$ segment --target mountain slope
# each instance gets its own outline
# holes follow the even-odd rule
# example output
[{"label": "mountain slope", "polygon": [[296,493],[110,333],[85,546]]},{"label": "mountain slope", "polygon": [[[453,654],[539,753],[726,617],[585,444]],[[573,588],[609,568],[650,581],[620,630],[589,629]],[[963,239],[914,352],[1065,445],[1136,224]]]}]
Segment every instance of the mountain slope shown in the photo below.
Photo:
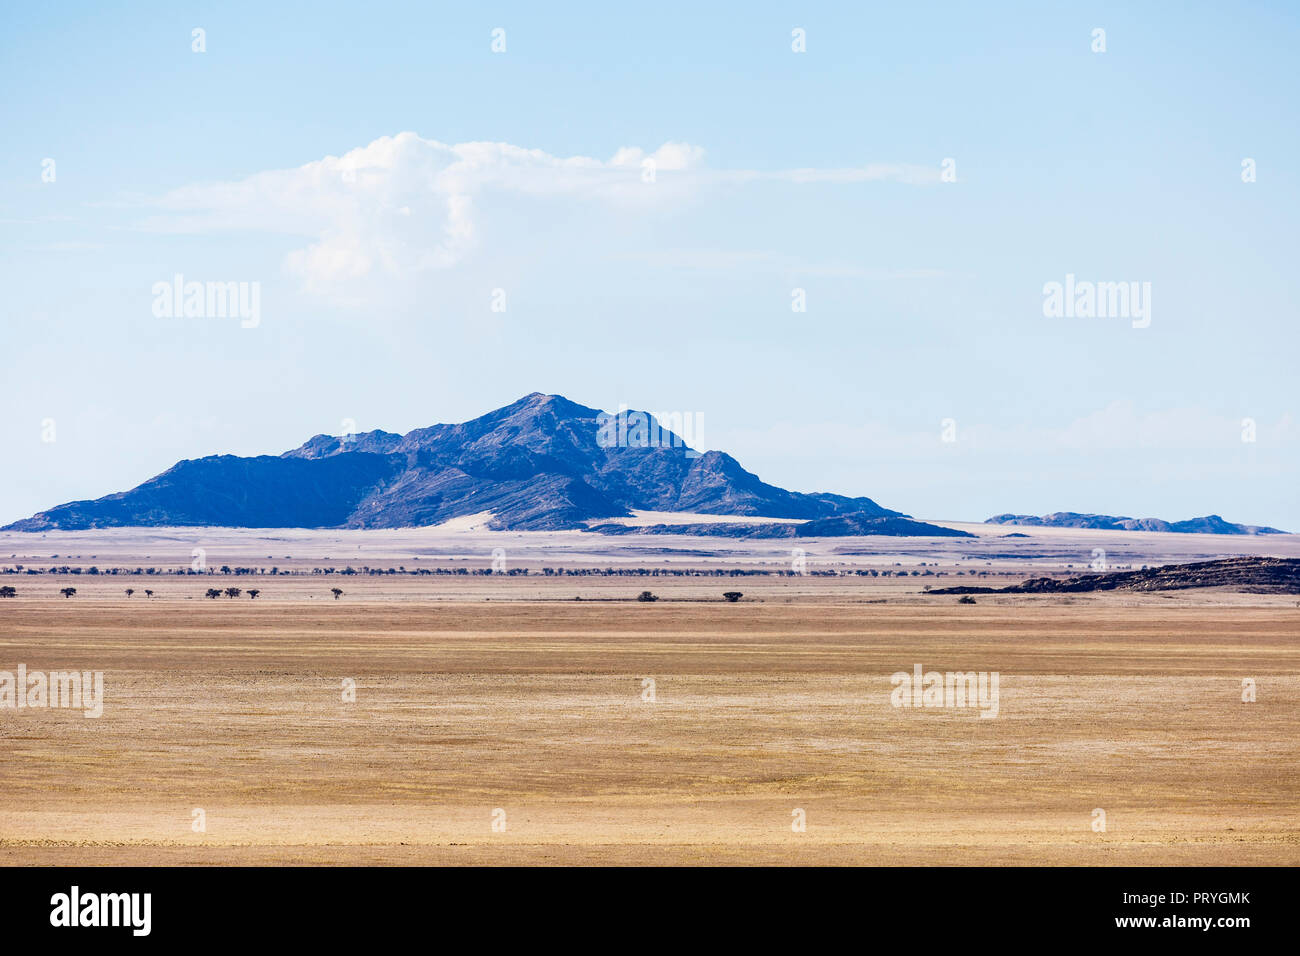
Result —
[{"label": "mountain slope", "polygon": [[32,531],[130,526],[215,525],[242,527],[326,527],[383,528],[431,525],[465,515],[493,511],[495,528],[521,530],[583,528],[590,519],[626,517],[634,510],[675,511],[782,518],[821,519],[852,515],[860,519],[901,516],[868,498],[790,492],[762,482],[730,456],[714,450],[699,455],[671,432],[651,427],[652,442],[627,423],[640,413],[628,411],[614,417],[556,395],[533,394],[466,423],[433,425],[401,435],[380,431],[342,437],[319,435],[279,457],[216,456],[185,461],[129,491],[98,499],[64,504],[8,526],[5,530]]},{"label": "mountain slope", "polygon": [[125,526],[216,525],[239,527],[327,527],[343,523],[370,489],[395,475],[394,463],[387,456],[353,453],[320,462],[291,461],[267,456],[248,458],[221,456],[183,461],[134,489],[91,501],[74,501],[10,525],[3,530],[34,531],[57,529],[89,529]]}]

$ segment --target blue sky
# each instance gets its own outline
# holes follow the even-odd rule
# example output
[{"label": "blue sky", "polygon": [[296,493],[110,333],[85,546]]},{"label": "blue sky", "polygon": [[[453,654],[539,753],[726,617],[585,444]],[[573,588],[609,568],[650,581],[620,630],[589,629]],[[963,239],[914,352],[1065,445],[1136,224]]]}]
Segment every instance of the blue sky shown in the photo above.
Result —
[{"label": "blue sky", "polygon": [[[469,418],[539,389],[597,407],[689,412],[702,420],[699,445],[727,450],[767,481],[798,490],[862,494],[921,517],[980,520],[998,512],[1093,511],[1175,519],[1208,513],[1300,531],[1300,409],[1296,400],[1298,171],[1297,8],[1286,4],[941,4],[545,5],[259,4],[6,5],[1,22],[0,278],[5,283],[0,521],[133,486],[185,457],[278,453],[346,421],[392,431]],[[1082,280],[1151,283],[1151,320],[1045,317],[1043,287],[1070,274]],[[152,286],[179,273],[188,281],[260,283],[260,321],[154,315]],[[806,53],[791,50],[793,29],[805,30]],[[793,289],[804,289],[806,312],[791,311]],[[1245,158],[1255,160],[1256,182],[1241,181]],[[1105,29],[1105,52],[1092,52],[1094,28]],[[505,30],[505,52],[492,52],[493,29]],[[193,29],[203,28],[206,52],[192,51]]]}]

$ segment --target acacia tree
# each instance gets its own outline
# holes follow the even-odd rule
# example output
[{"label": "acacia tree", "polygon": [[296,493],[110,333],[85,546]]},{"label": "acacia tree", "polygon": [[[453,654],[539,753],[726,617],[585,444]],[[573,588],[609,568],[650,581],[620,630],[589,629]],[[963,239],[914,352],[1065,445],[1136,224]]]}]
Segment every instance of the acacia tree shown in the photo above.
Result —
[{"label": "acacia tree", "polygon": [[336,601],[344,593],[342,589],[337,587],[335,587],[330,589]]},{"label": "acacia tree", "polygon": [[134,588],[128,588],[124,590],[126,595],[129,599],[134,593]]},{"label": "acacia tree", "polygon": [[60,590],[60,592],[66,599],[72,597],[77,593],[76,588],[72,587],[65,587]]},{"label": "acacia tree", "polygon": [[221,590],[216,588],[208,588],[205,593],[205,596],[211,599],[217,598],[221,596]]},{"label": "acacia tree", "polygon": [[151,598],[155,592],[150,589],[146,589],[145,592],[147,598]]},{"label": "acacia tree", "polygon": [[247,593],[251,599],[256,599],[260,593],[260,589],[249,589]]},{"label": "acacia tree", "polygon": [[237,587],[229,587],[225,589],[225,594],[232,599],[238,597],[243,591]]}]

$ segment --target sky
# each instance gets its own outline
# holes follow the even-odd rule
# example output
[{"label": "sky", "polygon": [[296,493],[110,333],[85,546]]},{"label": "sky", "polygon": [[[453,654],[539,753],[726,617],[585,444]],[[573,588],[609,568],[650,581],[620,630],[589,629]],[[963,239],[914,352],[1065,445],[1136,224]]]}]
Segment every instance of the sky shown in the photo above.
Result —
[{"label": "sky", "polygon": [[[397,4],[7,3],[0,12],[0,257],[3,401],[0,524],[70,500],[124,491],[188,457],[278,454],[319,433],[408,429],[469,419],[539,390],[592,406],[692,415],[695,446],[725,450],[766,481],[795,490],[861,495],[917,517],[956,520],[1063,510],[1177,519],[1208,514],[1300,532],[1300,411],[1296,383],[1300,103],[1300,6],[1284,3],[915,3]],[[1069,282],[1073,293],[1094,283],[1134,283],[1129,308],[1051,310],[1048,289]],[[203,296],[171,315],[175,276],[187,283],[242,283],[248,310],[225,316]]]}]

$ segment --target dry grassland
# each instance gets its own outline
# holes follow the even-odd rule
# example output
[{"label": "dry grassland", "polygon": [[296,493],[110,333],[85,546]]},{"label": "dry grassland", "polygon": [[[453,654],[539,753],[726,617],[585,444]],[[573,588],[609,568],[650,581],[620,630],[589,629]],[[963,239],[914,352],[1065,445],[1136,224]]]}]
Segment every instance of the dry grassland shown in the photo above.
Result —
[{"label": "dry grassland", "polygon": [[[64,578],[17,579],[21,596],[0,603],[0,670],[103,670],[106,706],[99,720],[68,710],[0,710],[0,862],[11,864],[435,863],[1228,864],[1300,864],[1300,612],[1293,598],[1222,594],[983,599],[975,607],[921,594],[916,580],[478,579],[259,579],[264,599],[203,600],[203,580],[76,579],[77,598],[58,598]],[[999,672],[999,716],[982,720],[974,709],[906,709],[890,706],[891,673],[923,668]],[[664,598],[653,604],[591,598],[627,598],[648,587]],[[1242,678],[1257,680],[1258,701],[1242,703]],[[747,593],[739,605],[717,600],[729,588]],[[343,678],[356,681],[356,702],[343,701]],[[192,831],[194,809],[205,811],[206,832]],[[1093,830],[1095,808],[1106,811],[1106,832]],[[807,831],[792,831],[795,810],[805,811]],[[654,701],[644,700],[644,678],[654,678]],[[346,589],[342,601],[328,599],[331,583]],[[504,811],[505,831],[492,829],[496,809]]]}]

